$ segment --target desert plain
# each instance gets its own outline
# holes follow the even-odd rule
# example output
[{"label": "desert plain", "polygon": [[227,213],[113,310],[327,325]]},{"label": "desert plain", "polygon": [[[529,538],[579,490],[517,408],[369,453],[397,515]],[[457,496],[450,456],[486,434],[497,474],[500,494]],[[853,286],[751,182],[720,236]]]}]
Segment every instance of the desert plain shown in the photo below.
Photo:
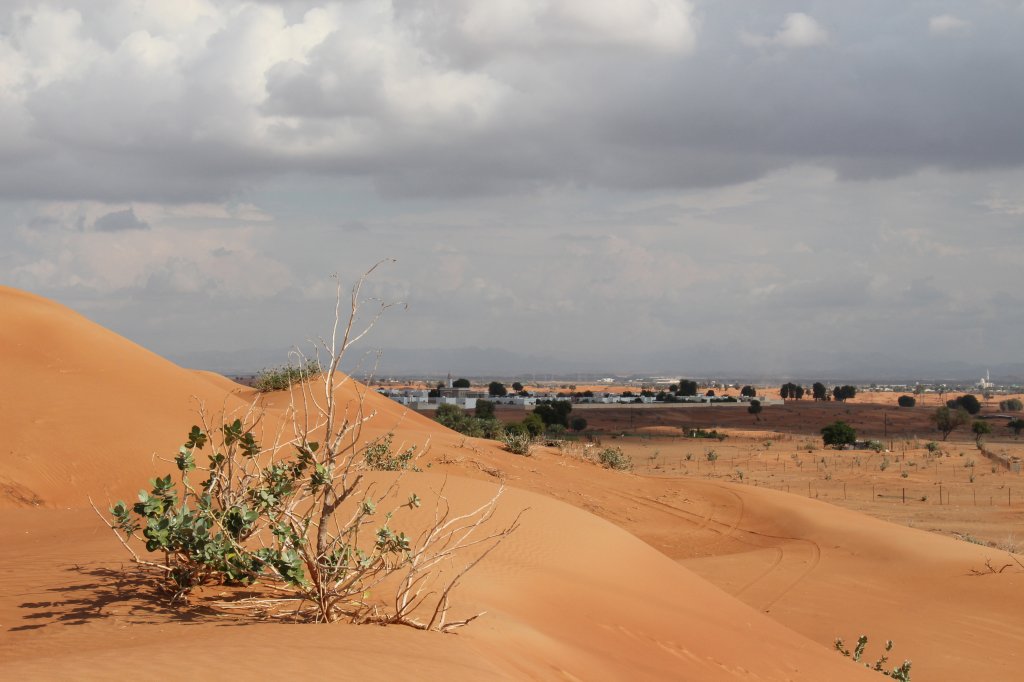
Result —
[{"label": "desert plain", "polygon": [[[181,368],[53,302],[14,289],[0,288],[0,541],[0,679],[108,679],[145,674],[197,679],[252,676],[268,679],[480,679],[867,680],[883,678],[833,651],[833,640],[870,636],[866,659],[875,660],[887,638],[895,642],[888,666],[911,658],[913,680],[1024,679],[1024,566],[1017,551],[1024,540],[1024,477],[994,463],[967,435],[956,433],[933,453],[925,445],[939,436],[927,427],[927,405],[903,413],[891,403],[862,395],[848,404],[769,406],[756,421],[744,412],[668,410],[587,412],[588,420],[604,434],[594,447],[618,446],[635,461],[633,472],[608,471],[589,460],[585,443],[537,447],[529,458],[510,454],[494,441],[464,437],[371,391],[361,394],[375,417],[366,425],[365,438],[393,432],[396,442],[422,446],[421,469],[402,483],[447,495],[455,507],[470,507],[506,484],[494,524],[522,515],[519,527],[464,579],[455,597],[455,611],[486,614],[450,635],[395,626],[263,622],[215,607],[222,591],[206,587],[186,606],[170,606],[135,579],[127,554],[89,504],[129,499],[154,476],[165,474],[201,403],[229,411],[257,402],[271,421],[288,407],[288,391],[262,395],[214,374]],[[818,429],[835,418],[846,418],[867,437],[885,439],[885,452],[823,449]],[[1020,445],[997,427],[985,448],[1008,457],[1021,454]],[[717,428],[725,440],[681,438],[682,426]],[[352,382],[342,399],[358,399]]]}]

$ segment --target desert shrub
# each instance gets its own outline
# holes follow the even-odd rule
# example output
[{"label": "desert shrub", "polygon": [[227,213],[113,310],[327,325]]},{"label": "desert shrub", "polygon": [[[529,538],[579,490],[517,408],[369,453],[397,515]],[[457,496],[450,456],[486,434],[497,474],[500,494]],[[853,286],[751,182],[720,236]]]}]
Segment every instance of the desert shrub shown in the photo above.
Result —
[{"label": "desert shrub", "polygon": [[416,446],[412,446],[398,454],[392,452],[393,432],[366,446],[363,451],[363,456],[365,464],[368,469],[380,471],[401,471],[405,470],[420,471],[420,469],[413,464],[415,457]]},{"label": "desert shrub", "polygon": [[883,442],[876,440],[869,440],[865,442],[865,448],[872,450],[877,453],[881,453],[884,448]]},{"label": "desert shrub", "polygon": [[974,536],[969,533],[964,533],[958,534],[954,533],[954,536],[961,540],[965,542],[982,546],[988,546],[988,543]]},{"label": "desert shrub", "polygon": [[[471,622],[478,614],[459,620],[449,620],[452,593],[463,575],[518,526],[518,517],[503,528],[484,530],[503,492],[503,487],[477,508],[457,515],[451,510],[442,486],[431,509],[418,512],[423,500],[414,492],[400,499],[399,486],[406,476],[415,476],[413,449],[394,455],[389,436],[359,446],[362,426],[373,417],[363,410],[362,388],[348,404],[338,405],[339,390],[352,379],[335,372],[347,348],[367,332],[354,329],[364,275],[353,288],[351,313],[347,322],[337,315],[330,339],[340,339],[338,345],[318,347],[319,357],[329,358],[322,381],[299,381],[292,404],[279,422],[291,432],[272,429],[276,439],[266,446],[256,438],[265,416],[252,407],[241,416],[212,419],[201,407],[198,424],[192,427],[173,461],[179,473],[153,479],[150,492],[141,491],[135,504],[116,502],[105,520],[137,565],[176,604],[187,600],[191,592],[208,585],[251,586],[248,596],[222,605],[261,618],[272,617],[304,621],[403,624],[422,629],[448,631]],[[438,572],[471,547],[472,556],[459,568]],[[389,476],[366,481],[373,468],[398,472]],[[401,527],[408,523],[424,529],[410,536]],[[300,411],[295,405],[309,405],[308,413]]]},{"label": "desert shrub", "polygon": [[882,471],[884,471],[890,466],[891,462],[887,456],[883,456],[878,468]]},{"label": "desert shrub", "polygon": [[500,438],[506,450],[514,454],[527,456],[532,455],[533,439],[528,432],[522,431],[508,431]]},{"label": "desert shrub", "polygon": [[939,443],[931,441],[925,444],[926,450],[931,454],[935,454],[941,452]]},{"label": "desert shrub", "polygon": [[288,364],[280,367],[263,369],[256,376],[253,387],[262,392],[285,390],[295,384],[316,376],[320,371],[319,363],[312,358],[297,364]]},{"label": "desert shrub", "polygon": [[631,470],[634,466],[631,458],[623,453],[620,447],[609,447],[601,450],[598,454],[597,458],[599,463],[606,468],[617,470]]},{"label": "desert shrub", "polygon": [[[900,665],[890,671],[885,669],[889,653],[894,645],[891,640],[887,640],[884,652],[872,666],[865,662],[864,666],[902,682],[910,682],[911,660],[906,660]],[[867,635],[861,635],[858,640],[852,652],[846,649],[844,642],[841,638],[837,638],[834,643],[835,649],[844,656],[849,657],[856,662],[860,662],[867,645],[868,639]]]},{"label": "desert shrub", "polygon": [[705,454],[706,460],[713,463],[718,460],[718,455],[715,450],[708,450]]},{"label": "desert shrub", "polygon": [[856,439],[856,431],[850,426],[842,421],[837,421],[821,429],[824,445],[839,449],[846,445],[851,445],[855,443]]},{"label": "desert shrub", "polygon": [[904,407],[908,408],[915,407],[916,403],[916,399],[912,396],[907,395],[903,395],[898,398],[898,403],[899,407]]},{"label": "desert shrub", "polygon": [[578,432],[582,431],[586,429],[588,424],[587,420],[583,417],[578,416],[574,417],[570,420],[570,428],[574,431]]}]

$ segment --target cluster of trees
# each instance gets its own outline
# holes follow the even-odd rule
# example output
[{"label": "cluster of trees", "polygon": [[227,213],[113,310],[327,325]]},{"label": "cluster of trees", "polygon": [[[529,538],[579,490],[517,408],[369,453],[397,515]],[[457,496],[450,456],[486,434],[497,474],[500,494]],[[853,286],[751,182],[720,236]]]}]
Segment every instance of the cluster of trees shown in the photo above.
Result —
[{"label": "cluster of trees", "polygon": [[688,380],[683,379],[679,382],[678,387],[674,385],[670,386],[670,391],[680,396],[696,396],[698,393],[698,385],[696,381]]},{"label": "cluster of trees", "polygon": [[802,399],[805,393],[805,389],[803,387],[791,382],[787,382],[780,387],[780,396],[784,399],[794,399],[798,400]]},{"label": "cluster of trees", "polygon": [[[815,382],[812,386],[811,391],[813,399],[817,401],[826,401],[832,399],[843,402],[856,396],[857,390],[855,386],[847,385],[835,386],[830,392],[827,386],[820,382]],[[806,388],[791,382],[787,382],[780,387],[780,396],[784,399],[794,399],[799,400],[803,398],[806,392]]]},{"label": "cluster of trees", "polygon": [[434,419],[448,428],[468,436],[499,440],[506,434],[525,434],[532,438],[548,433],[571,429],[578,432],[586,429],[588,424],[587,419],[577,416],[571,418],[572,404],[567,400],[542,401],[522,421],[505,424],[496,418],[494,402],[480,398],[472,415],[457,405],[444,404],[440,405]]},{"label": "cluster of trees", "polygon": [[[496,397],[502,397],[508,395],[509,391],[505,384],[499,381],[491,381],[488,385],[488,395]],[[470,380],[465,378],[458,378],[452,382],[452,388],[470,388],[471,384]],[[524,386],[521,382],[517,381],[512,383],[511,387],[513,392],[519,394],[525,394]],[[444,387],[444,382],[439,382],[436,388],[430,390],[430,396],[433,397],[440,395],[440,389]]]},{"label": "cluster of trees", "polygon": [[856,396],[857,390],[855,386],[850,385],[834,386],[832,393],[834,400],[841,402],[845,402],[847,399],[851,399]]},{"label": "cluster of trees", "polygon": [[494,415],[493,405],[490,401],[480,400],[477,404],[477,410],[473,415],[456,405],[446,404],[439,405],[435,416],[435,420],[448,428],[468,436],[497,439],[504,433],[504,426]]},{"label": "cluster of trees", "polygon": [[965,410],[968,414],[973,415],[978,414],[981,408],[981,403],[974,395],[966,394],[951,400],[947,401],[946,406],[952,410],[961,409]]},{"label": "cluster of trees", "polygon": [[999,406],[1000,411],[1015,412],[1020,412],[1024,407],[1021,400],[1014,398],[1000,401]]}]

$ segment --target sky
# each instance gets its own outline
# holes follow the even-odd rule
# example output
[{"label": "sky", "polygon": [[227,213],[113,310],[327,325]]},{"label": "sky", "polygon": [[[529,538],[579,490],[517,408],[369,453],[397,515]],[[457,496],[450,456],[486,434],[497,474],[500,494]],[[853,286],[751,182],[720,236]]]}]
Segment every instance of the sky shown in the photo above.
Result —
[{"label": "sky", "polygon": [[1022,362],[1024,229],[1024,6],[1022,0],[920,1],[647,0],[135,1],[3,0],[0,11],[0,283],[51,297],[156,352],[194,366],[242,370],[329,330],[337,273],[346,286],[384,258],[363,291],[394,305],[367,338],[406,371],[469,371],[472,362],[519,371],[535,366],[690,374],[726,370],[774,373],[875,367],[897,375],[961,362],[974,367]]}]

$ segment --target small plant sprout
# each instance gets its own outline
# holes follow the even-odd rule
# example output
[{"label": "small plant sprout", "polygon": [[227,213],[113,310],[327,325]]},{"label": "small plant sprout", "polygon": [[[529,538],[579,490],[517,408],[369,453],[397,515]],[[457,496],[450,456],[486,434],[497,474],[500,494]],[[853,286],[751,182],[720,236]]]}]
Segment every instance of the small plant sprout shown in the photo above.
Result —
[{"label": "small plant sprout", "polygon": [[[888,655],[894,646],[892,640],[887,640],[885,646],[883,654],[879,657],[873,665],[864,661],[864,666],[891,678],[904,682],[910,682],[911,660],[906,660],[900,665],[888,671],[885,667],[888,661]],[[842,638],[835,638],[834,647],[840,654],[851,659],[855,662],[863,662],[862,658],[868,642],[868,637],[861,634],[852,652],[846,647]]]}]

